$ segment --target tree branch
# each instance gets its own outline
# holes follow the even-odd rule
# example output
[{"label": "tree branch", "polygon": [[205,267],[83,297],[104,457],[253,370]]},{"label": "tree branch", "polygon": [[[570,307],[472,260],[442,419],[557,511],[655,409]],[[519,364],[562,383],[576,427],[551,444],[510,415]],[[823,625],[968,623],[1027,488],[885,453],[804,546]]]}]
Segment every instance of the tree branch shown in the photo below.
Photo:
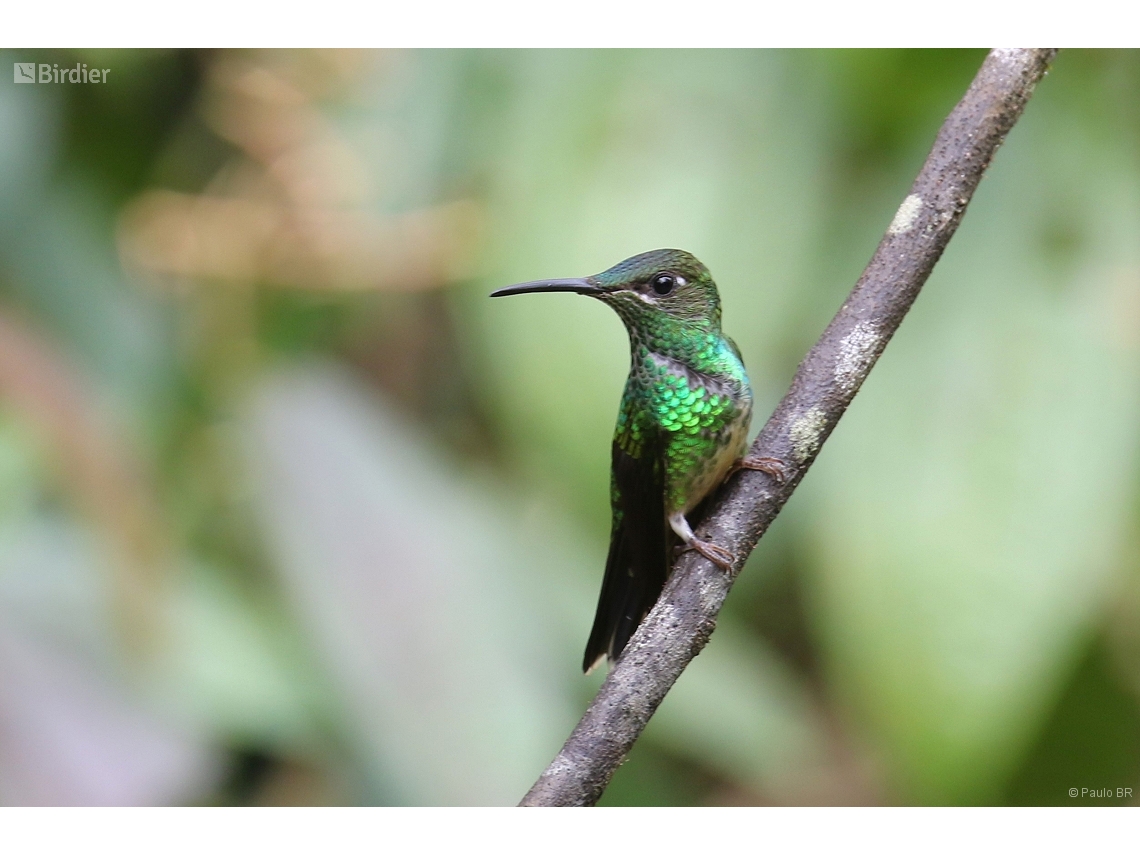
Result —
[{"label": "tree branch", "polygon": [[956,229],[985,170],[1058,51],[1051,49],[1003,49],[991,51],[962,100],[944,122],[931,152],[868,265],[842,307],[800,365],[789,390],[753,444],[751,455],[785,460],[788,477],[782,485],[760,472],[744,471],[723,489],[697,536],[725,547],[738,558],[730,574],[691,551],[680,555],[660,599],[634,635],[585,714],[553,761],[521,802],[523,806],[594,805],[677,677],[708,641],[725,598],[748,555],[794,491],[904,317]]}]

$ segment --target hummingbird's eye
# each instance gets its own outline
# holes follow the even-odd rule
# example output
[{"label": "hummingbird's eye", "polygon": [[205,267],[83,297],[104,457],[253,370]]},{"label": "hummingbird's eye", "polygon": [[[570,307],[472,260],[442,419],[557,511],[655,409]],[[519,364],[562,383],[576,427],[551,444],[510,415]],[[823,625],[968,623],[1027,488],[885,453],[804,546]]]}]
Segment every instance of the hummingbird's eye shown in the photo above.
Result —
[{"label": "hummingbird's eye", "polygon": [[671,274],[660,274],[654,278],[652,285],[654,292],[660,296],[666,296],[672,291],[676,283],[676,278]]}]

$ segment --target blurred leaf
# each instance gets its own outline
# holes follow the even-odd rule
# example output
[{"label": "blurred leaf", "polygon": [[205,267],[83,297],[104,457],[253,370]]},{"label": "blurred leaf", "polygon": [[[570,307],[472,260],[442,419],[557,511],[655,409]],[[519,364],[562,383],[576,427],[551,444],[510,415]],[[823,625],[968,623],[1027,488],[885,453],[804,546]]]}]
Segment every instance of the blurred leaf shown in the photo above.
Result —
[{"label": "blurred leaf", "polygon": [[157,718],[126,691],[124,687],[44,644],[12,632],[10,626],[0,626],[0,680],[6,688],[0,701],[0,801],[8,805],[80,806],[119,805],[123,806],[176,804],[197,798],[216,778],[216,765],[200,743]]},{"label": "blurred leaf", "polygon": [[0,802],[10,805],[163,805],[195,800],[217,781],[217,758],[204,742],[201,734],[169,714],[164,714],[127,681],[115,661],[109,626],[105,577],[90,539],[65,524],[41,520],[16,530],[6,529],[0,542],[0,726]]},{"label": "blurred leaf", "polygon": [[476,485],[465,485],[462,475],[348,377],[329,368],[309,368],[277,377],[260,391],[250,427],[250,449],[258,503],[272,554],[296,611],[337,688],[347,725],[369,762],[384,799],[400,803],[447,804],[512,804],[522,796],[574,719],[567,695],[535,652],[543,649],[541,614],[529,614],[524,593],[516,588],[524,557],[503,537],[500,517]]},{"label": "blurred leaf", "polygon": [[144,415],[146,408],[169,394],[171,359],[168,321],[160,305],[126,286],[109,240],[114,213],[91,187],[77,181],[57,182],[52,174],[62,134],[61,102],[51,86],[22,87],[13,85],[0,88],[0,257],[0,286],[66,341],[66,347],[83,360],[93,377],[115,394],[119,402],[132,407],[134,418]]},{"label": "blurred leaf", "polygon": [[172,600],[171,636],[166,659],[155,673],[153,691],[181,716],[230,743],[289,753],[310,750],[320,725],[327,716],[327,702],[322,688],[308,669],[281,617],[243,593],[223,574],[213,568],[198,567],[183,576]]},{"label": "blurred leaf", "polygon": [[[1096,643],[1085,657],[1070,681],[1028,760],[1011,783],[1007,801],[1016,805],[1109,805],[1136,804],[1140,789],[1140,702],[1118,684],[1102,644]],[[1069,789],[1074,786],[1086,790],[1098,790],[1102,795],[1094,799],[1069,796]]]},{"label": "blurred leaf", "polygon": [[[50,96],[44,97],[39,88],[12,85],[0,87],[0,223],[6,224],[8,229],[0,227],[0,247],[4,242],[3,233],[18,226],[44,184],[58,147],[56,139],[60,120],[58,100]],[[10,51],[0,51],[0,63],[5,67],[18,60]]]}]

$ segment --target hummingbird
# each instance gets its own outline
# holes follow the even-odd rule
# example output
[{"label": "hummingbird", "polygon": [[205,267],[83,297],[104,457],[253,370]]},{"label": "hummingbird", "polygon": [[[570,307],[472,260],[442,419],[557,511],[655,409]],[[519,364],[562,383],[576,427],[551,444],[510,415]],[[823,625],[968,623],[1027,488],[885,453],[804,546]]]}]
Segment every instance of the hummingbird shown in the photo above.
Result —
[{"label": "hummingbird", "polygon": [[636,629],[658,599],[668,576],[676,545],[683,544],[728,572],[735,558],[726,549],[695,537],[687,517],[731,474],[741,468],[763,471],[781,482],[785,479],[783,463],[772,457],[744,457],[754,397],[738,346],[722,332],[720,296],[708,269],[690,253],[675,249],[660,249],[633,256],[596,275],[577,279],[549,279],[522,283],[493,291],[492,297],[530,293],[571,292],[595,298],[615,309],[628,331],[632,363],[621,400],[612,446],[611,493],[612,517],[611,539],[596,614],[583,659],[583,670],[588,674],[604,657],[615,663]]}]

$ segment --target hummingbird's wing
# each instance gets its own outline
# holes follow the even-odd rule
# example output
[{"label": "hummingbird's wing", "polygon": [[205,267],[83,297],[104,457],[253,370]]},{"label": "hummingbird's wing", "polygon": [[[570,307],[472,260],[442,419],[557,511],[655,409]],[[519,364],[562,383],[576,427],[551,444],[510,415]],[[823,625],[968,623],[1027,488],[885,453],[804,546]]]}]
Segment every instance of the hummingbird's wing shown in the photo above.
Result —
[{"label": "hummingbird's wing", "polygon": [[659,442],[647,435],[636,456],[624,450],[615,439],[612,449],[612,488],[613,524],[610,547],[594,623],[585,652],[583,668],[587,673],[605,656],[615,661],[641,621],[653,606],[662,590],[668,573],[671,532],[666,523],[664,504],[664,472]]}]

